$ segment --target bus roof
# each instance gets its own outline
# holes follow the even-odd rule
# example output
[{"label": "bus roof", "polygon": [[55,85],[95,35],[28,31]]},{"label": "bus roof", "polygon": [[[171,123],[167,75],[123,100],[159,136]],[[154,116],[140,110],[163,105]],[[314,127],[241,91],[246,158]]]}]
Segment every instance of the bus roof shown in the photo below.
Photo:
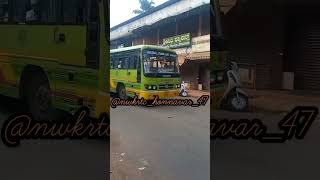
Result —
[{"label": "bus roof", "polygon": [[162,50],[174,53],[176,52],[170,49],[159,46],[151,45],[136,45],[138,46],[134,46],[122,48],[110,50],[111,53],[114,53],[126,51],[138,49],[144,49],[149,48],[151,49]]}]

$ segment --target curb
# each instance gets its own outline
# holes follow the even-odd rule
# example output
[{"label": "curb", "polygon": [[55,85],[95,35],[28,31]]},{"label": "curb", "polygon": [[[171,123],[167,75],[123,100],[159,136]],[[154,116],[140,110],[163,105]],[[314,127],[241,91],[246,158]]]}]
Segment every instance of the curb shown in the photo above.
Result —
[{"label": "curb", "polygon": [[[199,98],[204,95],[208,95],[207,94],[199,95],[201,96],[191,95],[189,94],[187,97]],[[210,95],[209,94],[209,96],[210,96]]]}]

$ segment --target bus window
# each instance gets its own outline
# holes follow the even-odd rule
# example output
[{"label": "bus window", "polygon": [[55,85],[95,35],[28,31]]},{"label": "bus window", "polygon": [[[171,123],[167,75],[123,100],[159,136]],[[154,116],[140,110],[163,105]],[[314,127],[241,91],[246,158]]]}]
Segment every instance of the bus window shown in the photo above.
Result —
[{"label": "bus window", "polygon": [[111,67],[109,68],[113,69],[117,69],[118,65],[119,58],[117,56],[113,56],[112,58],[111,56]]},{"label": "bus window", "polygon": [[89,20],[88,24],[90,31],[90,41],[94,43],[96,43],[98,40],[98,22],[99,22],[98,13],[99,9],[98,8],[98,4],[96,0],[91,0],[89,14]]},{"label": "bus window", "polygon": [[129,65],[128,69],[137,69],[137,56],[131,56],[129,59]]},{"label": "bus window", "polygon": [[0,0],[0,23],[7,22],[8,22],[9,14],[9,9],[8,0]]},{"label": "bus window", "polygon": [[25,19],[26,22],[39,22],[41,19],[41,10],[42,12],[40,0],[30,0],[27,4]]},{"label": "bus window", "polygon": [[122,69],[122,62],[120,58],[118,59],[117,60],[115,66],[116,69]]},{"label": "bus window", "polygon": [[128,69],[137,69],[138,57],[138,52],[136,51],[130,51],[125,54],[128,56],[128,61],[127,63]]},{"label": "bus window", "polygon": [[51,23],[56,21],[56,0],[12,0],[13,4],[13,21],[16,23],[48,23],[50,18]]},{"label": "bus window", "polygon": [[137,64],[136,62],[137,68],[137,82],[140,83],[141,83],[141,62],[140,58],[141,60],[140,56],[135,56],[137,59]]},{"label": "bus window", "polygon": [[40,20],[41,24],[45,24],[50,23],[48,24],[56,23],[57,21],[57,9],[58,11],[57,4],[57,0],[41,0],[39,5],[41,10],[39,12],[39,22]]},{"label": "bus window", "polygon": [[120,69],[127,69],[128,67],[128,57],[122,57],[121,59],[120,57],[118,63],[117,68]]},{"label": "bus window", "polygon": [[76,0],[64,0],[62,4],[62,11],[63,23],[68,24],[76,24],[76,8],[73,8],[77,6]]},{"label": "bus window", "polygon": [[100,54],[99,48],[100,44],[99,43],[99,38],[100,38],[98,34],[100,33],[99,20],[99,14],[98,1],[96,0],[90,0],[88,4],[88,13],[87,32],[87,57],[86,55],[87,61],[87,67],[94,68],[98,68],[99,66],[99,52]]},{"label": "bus window", "polygon": [[77,7],[77,22],[78,24],[82,24],[86,23],[86,19],[87,17],[86,12],[87,14],[87,9],[86,0],[78,0]]},{"label": "bus window", "polygon": [[124,58],[120,58],[116,56],[114,57],[112,57],[111,60],[111,69],[123,69],[125,66],[125,60]]},{"label": "bus window", "polygon": [[52,23],[56,23],[57,21],[57,1],[55,0],[51,0],[48,2],[47,11],[47,21],[45,22]]},{"label": "bus window", "polygon": [[111,56],[110,61],[110,68],[113,69],[114,69],[114,64],[115,58]]},{"label": "bus window", "polygon": [[[13,21],[16,23],[25,23],[26,21],[26,19],[27,11],[31,10],[30,0],[14,0],[14,5],[13,9],[14,9],[13,17]],[[29,16],[31,16],[31,14],[29,11]]]},{"label": "bus window", "polygon": [[150,50],[146,50],[144,53],[144,70],[145,76],[161,76],[169,74],[171,75],[175,75],[175,76],[179,74],[179,70],[178,66],[177,57],[175,54],[171,53],[165,53],[160,51]]},{"label": "bus window", "polygon": [[122,69],[122,61],[120,60],[118,60],[117,65],[117,69]]},{"label": "bus window", "polygon": [[[104,2],[105,16],[103,17],[108,18],[110,17],[110,7],[109,9],[110,5],[110,0],[104,0],[103,2],[103,4]],[[109,35],[110,35],[109,20],[106,25],[105,23],[106,30],[106,34],[105,32],[106,37],[105,37],[108,43],[109,48],[110,46],[110,40]]]},{"label": "bus window", "polygon": [[113,65],[113,69],[117,69],[118,67],[119,58],[117,56],[115,59],[114,57]]}]

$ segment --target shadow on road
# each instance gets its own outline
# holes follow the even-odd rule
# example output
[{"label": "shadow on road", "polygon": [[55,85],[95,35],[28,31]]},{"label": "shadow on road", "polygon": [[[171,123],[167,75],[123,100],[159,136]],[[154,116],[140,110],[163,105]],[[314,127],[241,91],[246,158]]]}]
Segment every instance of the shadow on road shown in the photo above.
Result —
[{"label": "shadow on road", "polygon": [[[319,139],[320,135],[319,126],[319,119],[314,122],[314,123],[304,139],[300,140],[293,139],[284,143],[271,143],[263,144],[254,140],[233,140],[229,139],[225,140],[211,140],[211,179],[217,179],[230,180],[234,179],[261,180],[280,180],[287,179],[298,180],[311,177],[318,177],[318,165],[320,161],[320,157],[319,153],[320,149],[320,143]],[[232,119],[250,119],[259,118],[266,124],[271,131],[279,132],[277,125],[279,121],[286,115],[282,113],[232,113],[232,112],[216,110],[212,118],[219,119],[227,118]]]},{"label": "shadow on road", "polygon": [[[110,145],[109,140],[90,140],[86,139],[80,140],[74,140],[66,139],[64,140],[24,140],[19,147],[13,148],[6,147],[1,141],[0,144],[0,179],[20,180],[24,179],[43,180],[72,179],[83,180],[94,179],[109,180],[109,158]],[[1,96],[0,99],[0,126],[6,120],[9,115],[20,112],[25,112],[25,109],[19,101],[9,98]]]}]

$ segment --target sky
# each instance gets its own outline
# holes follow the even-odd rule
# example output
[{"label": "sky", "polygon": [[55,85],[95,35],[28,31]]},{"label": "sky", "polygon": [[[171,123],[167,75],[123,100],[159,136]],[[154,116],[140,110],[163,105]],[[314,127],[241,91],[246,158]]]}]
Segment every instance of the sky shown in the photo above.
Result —
[{"label": "sky", "polygon": [[[117,25],[127,20],[128,20],[137,15],[133,13],[133,10],[137,9],[141,9],[140,8],[139,0],[110,0],[110,27],[116,26]],[[155,4],[155,6],[157,6],[169,0],[153,0]]]}]

